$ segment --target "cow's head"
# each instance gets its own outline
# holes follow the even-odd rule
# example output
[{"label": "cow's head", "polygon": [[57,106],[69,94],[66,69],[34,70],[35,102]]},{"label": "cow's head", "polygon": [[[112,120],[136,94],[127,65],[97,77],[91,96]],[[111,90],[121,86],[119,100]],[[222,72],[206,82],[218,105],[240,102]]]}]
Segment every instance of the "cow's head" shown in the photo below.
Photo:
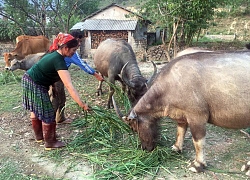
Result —
[{"label": "cow's head", "polygon": [[125,73],[125,69],[129,62],[126,63],[123,67],[121,71],[122,80],[124,81],[128,88],[128,97],[133,106],[134,105],[135,105],[138,101],[146,92],[151,85],[151,84],[157,73],[157,69],[155,63],[152,61],[151,61],[154,67],[154,71],[152,75],[148,81],[146,78],[145,78],[139,73],[131,79],[130,80],[126,77]]},{"label": "cow's head", "polygon": [[138,133],[141,142],[141,146],[143,150],[151,151],[156,147],[156,143],[158,138],[158,120],[157,120],[154,118],[147,115],[143,116],[142,115],[138,116],[134,110],[135,109],[132,109],[128,116],[123,116],[116,103],[113,97],[112,97],[114,108],[118,116],[121,119],[130,127],[133,131]]},{"label": "cow's head", "polygon": [[133,106],[137,103],[140,98],[145,94],[148,89],[147,86],[147,79],[143,78],[145,77],[139,76],[141,77],[135,78],[129,81],[129,86],[127,83],[128,87],[128,97]]},{"label": "cow's head", "polygon": [[19,61],[15,59],[14,59],[10,62],[11,66],[9,68],[10,71],[16,71],[14,70],[21,68],[19,67],[24,66],[21,64],[25,63],[23,61]]},{"label": "cow's head", "polygon": [[11,53],[4,53],[3,56],[4,54],[5,68],[6,70],[10,70],[9,69],[11,65],[10,62],[12,62],[10,61],[14,59],[18,56],[17,55],[16,53],[9,52]]}]

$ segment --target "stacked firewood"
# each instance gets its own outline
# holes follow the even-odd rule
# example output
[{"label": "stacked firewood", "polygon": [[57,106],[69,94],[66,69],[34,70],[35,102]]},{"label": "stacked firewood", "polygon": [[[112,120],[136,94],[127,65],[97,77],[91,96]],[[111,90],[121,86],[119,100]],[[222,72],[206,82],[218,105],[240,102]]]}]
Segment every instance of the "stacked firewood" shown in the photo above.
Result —
[{"label": "stacked firewood", "polygon": [[91,31],[91,48],[93,49],[97,49],[98,45],[99,47],[100,42],[101,42],[109,38],[119,38],[127,40],[128,38],[128,32],[126,31]]},{"label": "stacked firewood", "polygon": [[150,61],[168,61],[166,53],[162,45],[158,45],[160,46],[154,46],[148,49],[147,52],[147,60]]}]

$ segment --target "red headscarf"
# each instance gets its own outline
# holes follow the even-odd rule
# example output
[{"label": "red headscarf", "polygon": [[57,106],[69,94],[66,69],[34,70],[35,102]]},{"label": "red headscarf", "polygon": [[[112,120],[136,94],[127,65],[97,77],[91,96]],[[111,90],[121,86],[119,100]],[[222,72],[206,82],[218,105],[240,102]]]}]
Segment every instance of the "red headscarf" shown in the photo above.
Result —
[{"label": "red headscarf", "polygon": [[54,40],[52,45],[50,46],[49,51],[51,52],[56,50],[61,46],[65,44],[71,40],[75,38],[73,36],[69,34],[63,33],[60,32]]}]

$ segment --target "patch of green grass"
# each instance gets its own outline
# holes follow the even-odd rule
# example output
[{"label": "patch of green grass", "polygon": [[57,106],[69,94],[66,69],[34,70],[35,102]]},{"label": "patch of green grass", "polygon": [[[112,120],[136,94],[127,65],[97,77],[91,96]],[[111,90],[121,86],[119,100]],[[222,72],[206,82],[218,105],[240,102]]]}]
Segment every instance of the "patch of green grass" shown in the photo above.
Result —
[{"label": "patch of green grass", "polygon": [[4,158],[0,160],[0,179],[3,180],[38,180],[55,180],[55,178],[51,178],[46,176],[41,177],[33,175],[26,175],[23,173],[23,169],[20,168],[17,162],[14,161],[9,158]]},{"label": "patch of green grass", "polygon": [[21,81],[21,78],[17,75],[11,71],[9,71],[5,70],[5,71],[0,72],[0,85],[6,85],[16,83]]},{"label": "patch of green grass", "polygon": [[22,96],[21,79],[23,72],[24,71],[11,72],[7,71],[3,71],[1,72],[0,73],[0,107],[1,111],[0,113],[7,112],[13,112],[13,109],[16,109],[17,111],[21,111],[24,109],[20,108],[18,108],[22,106]]},{"label": "patch of green grass", "polygon": [[220,40],[218,41],[205,41],[205,40],[203,41],[199,39],[199,41],[197,42],[192,42],[192,46],[198,47],[205,48],[212,50],[235,50],[244,49],[247,42],[243,41],[239,41],[237,40],[228,42]]},{"label": "patch of green grass", "polygon": [[7,180],[7,179],[16,180],[29,180],[29,177],[28,177],[21,173],[21,169],[18,166],[18,164],[5,158],[0,161],[0,179]]}]

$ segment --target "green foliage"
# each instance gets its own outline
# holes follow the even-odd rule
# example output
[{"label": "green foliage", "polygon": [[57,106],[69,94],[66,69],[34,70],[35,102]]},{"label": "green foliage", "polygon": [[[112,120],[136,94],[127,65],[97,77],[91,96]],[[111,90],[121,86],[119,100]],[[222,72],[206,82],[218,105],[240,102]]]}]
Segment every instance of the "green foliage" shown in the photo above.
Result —
[{"label": "green foliage", "polygon": [[145,17],[149,18],[152,22],[156,24],[156,26],[163,28],[161,29],[167,28],[168,33],[170,38],[174,32],[173,31],[173,24],[178,25],[177,33],[178,39],[183,41],[187,44],[191,42],[194,36],[202,29],[205,29],[209,26],[208,21],[212,19],[214,14],[214,9],[220,4],[224,2],[223,0],[220,1],[216,0],[207,1],[199,0],[190,1],[176,0],[171,0],[167,2],[167,4],[165,0],[149,0],[144,4],[142,8],[142,12],[144,12]]},{"label": "green foliage", "polygon": [[58,33],[59,32],[69,32],[69,29],[77,22],[81,21],[85,17],[90,14],[98,10],[100,0],[86,0],[82,1],[76,0],[58,0],[60,1],[52,0],[43,0],[45,1],[36,0],[30,1],[26,0],[22,0],[22,2],[15,0],[6,0],[5,3],[0,5],[0,15],[5,17],[14,24],[16,28],[12,28],[12,30],[20,29],[15,34],[42,35],[50,36]]},{"label": "green foliage", "polygon": [[3,41],[9,41],[15,39],[16,35],[17,37],[19,33],[20,35],[20,29],[12,22],[4,20],[0,20],[0,40]]},{"label": "green foliage", "polygon": [[79,4],[77,12],[77,16],[78,14],[81,18],[82,19],[91,14],[97,11],[98,11],[98,7],[100,3],[100,0],[87,0],[82,2],[80,3],[82,4]]}]

